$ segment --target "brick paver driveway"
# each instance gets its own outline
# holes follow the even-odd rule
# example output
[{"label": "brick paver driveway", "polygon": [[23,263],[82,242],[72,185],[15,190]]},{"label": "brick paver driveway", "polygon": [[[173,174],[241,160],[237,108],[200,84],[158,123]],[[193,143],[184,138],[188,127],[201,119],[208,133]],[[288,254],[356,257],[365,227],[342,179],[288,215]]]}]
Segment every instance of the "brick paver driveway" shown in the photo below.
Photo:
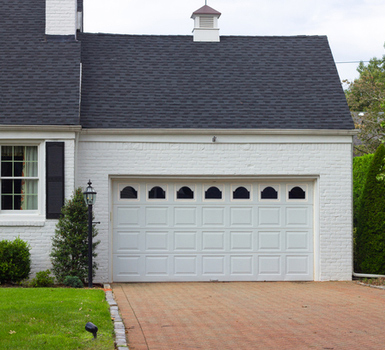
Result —
[{"label": "brick paver driveway", "polygon": [[155,349],[175,350],[192,349],[356,349],[385,349],[385,291],[359,285],[352,282],[312,282],[304,283],[282,282],[234,282],[230,283],[153,283],[113,284],[113,291],[126,326],[129,346],[130,350]]}]

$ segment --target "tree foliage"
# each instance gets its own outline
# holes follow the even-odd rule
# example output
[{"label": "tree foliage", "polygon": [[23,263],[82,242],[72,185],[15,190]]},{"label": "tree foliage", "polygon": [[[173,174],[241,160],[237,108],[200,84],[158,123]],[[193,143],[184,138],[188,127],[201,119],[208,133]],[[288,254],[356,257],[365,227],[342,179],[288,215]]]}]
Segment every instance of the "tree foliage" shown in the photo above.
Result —
[{"label": "tree foliage", "polygon": [[365,184],[368,171],[370,165],[374,155],[372,154],[368,154],[360,157],[355,157],[353,160],[353,209],[354,227],[358,226],[357,225],[357,218],[362,196],[363,189]]},{"label": "tree foliage", "polygon": [[359,78],[351,82],[344,81],[349,85],[345,92],[347,101],[355,122],[356,128],[360,130],[358,137],[362,144],[357,147],[358,152],[363,154],[368,153],[374,153],[380,143],[385,141],[385,54],[382,59],[372,58],[366,66],[362,61],[358,66]]},{"label": "tree foliage", "polygon": [[[62,209],[62,214],[56,226],[55,234],[52,240],[52,251],[50,255],[53,268],[52,270],[58,282],[62,283],[67,276],[76,276],[85,283],[88,276],[88,209],[84,201],[81,188],[77,188],[74,193],[72,199],[66,201]],[[97,255],[95,251],[100,240],[92,243],[93,267],[93,277],[97,268],[97,264],[94,259]],[[94,224],[92,234],[96,238],[97,231]]]},{"label": "tree foliage", "polygon": [[384,173],[385,165],[385,147],[382,143],[378,148],[369,167],[366,180],[362,194],[357,223],[357,229],[355,235],[355,251],[354,253],[355,271],[358,272],[378,274],[385,274],[385,182],[380,175]]}]

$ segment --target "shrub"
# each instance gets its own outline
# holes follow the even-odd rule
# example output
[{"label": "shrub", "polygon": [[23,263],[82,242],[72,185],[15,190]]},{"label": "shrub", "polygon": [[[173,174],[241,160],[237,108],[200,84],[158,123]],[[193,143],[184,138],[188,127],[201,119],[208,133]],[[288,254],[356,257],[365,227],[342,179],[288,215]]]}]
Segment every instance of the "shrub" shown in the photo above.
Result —
[{"label": "shrub", "polygon": [[25,279],[29,277],[30,271],[31,260],[30,259],[30,247],[27,242],[24,241],[19,238],[17,238],[12,241],[6,240],[0,241],[0,283],[9,282],[14,282],[12,283],[20,282]]},{"label": "shrub", "polygon": [[[58,282],[62,283],[67,276],[77,276],[81,281],[85,282],[88,276],[88,208],[84,201],[81,187],[75,190],[71,200],[66,201],[62,209],[62,214],[56,226],[55,234],[52,240],[52,244],[51,261],[53,266],[52,270]],[[92,243],[93,258],[97,256],[95,252],[97,245],[101,242],[97,241]],[[97,268],[95,260],[93,259],[93,277]],[[96,237],[97,233],[95,226],[93,226],[93,237]]]},{"label": "shrub", "polygon": [[380,175],[384,173],[385,165],[385,147],[381,144],[378,148],[369,167],[365,184],[363,190],[357,220],[357,227],[355,241],[355,252],[354,259],[356,272],[360,272],[378,274],[385,274],[385,181]]},{"label": "shrub", "polygon": [[355,157],[353,160],[353,212],[354,226],[356,227],[357,223],[358,211],[359,211],[362,194],[363,189],[366,179],[368,170],[371,162],[373,158],[374,154],[369,154],[359,157]]},{"label": "shrub", "polygon": [[79,278],[80,277],[74,276],[67,276],[64,280],[64,285],[75,288],[83,288],[84,286],[82,282]]},{"label": "shrub", "polygon": [[54,278],[50,276],[50,271],[49,269],[45,271],[41,271],[36,273],[36,277],[30,282],[29,286],[34,287],[48,287],[53,285],[54,283]]}]

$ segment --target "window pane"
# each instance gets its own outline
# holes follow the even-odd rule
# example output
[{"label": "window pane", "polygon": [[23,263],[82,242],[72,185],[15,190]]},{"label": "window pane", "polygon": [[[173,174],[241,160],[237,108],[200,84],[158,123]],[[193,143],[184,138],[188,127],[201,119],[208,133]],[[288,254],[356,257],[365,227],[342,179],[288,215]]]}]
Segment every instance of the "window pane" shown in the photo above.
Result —
[{"label": "window pane", "polygon": [[262,191],[261,192],[261,199],[278,199],[278,192],[272,187],[267,187]]},{"label": "window pane", "polygon": [[38,185],[37,187],[38,181],[36,180],[23,180],[21,184],[21,193],[26,194],[32,194],[36,195],[38,191]]},{"label": "window pane", "polygon": [[185,186],[181,188],[177,191],[177,199],[193,199],[194,197],[194,193],[189,187]]},{"label": "window pane", "polygon": [[24,159],[24,146],[14,146],[13,149],[13,158],[15,161],[20,160],[18,161],[23,161]]},{"label": "window pane", "polygon": [[153,187],[149,192],[149,199],[165,199],[165,192],[161,187],[157,186],[155,187]]},{"label": "window pane", "polygon": [[13,192],[13,180],[2,180],[1,183],[1,190],[2,194],[12,194]]},{"label": "window pane", "polygon": [[214,187],[210,187],[205,193],[205,199],[222,199],[222,193],[218,188],[213,186]]},{"label": "window pane", "polygon": [[21,198],[21,205],[20,209],[23,210],[37,210],[37,195],[23,195]]},{"label": "window pane", "polygon": [[37,172],[38,166],[37,162],[27,162],[25,163],[24,176],[27,177],[37,177],[38,175],[38,170]]},{"label": "window pane", "polygon": [[289,199],[305,199],[306,194],[304,190],[300,187],[296,186],[298,187],[294,187],[290,192],[289,190]]},{"label": "window pane", "polygon": [[12,175],[12,162],[3,162],[2,160],[1,167],[1,176],[6,177],[11,177]]},{"label": "window pane", "polygon": [[12,205],[14,205],[13,209],[16,210],[20,210],[22,209],[21,204],[22,200],[22,196],[20,195],[14,195],[13,198],[14,204]]},{"label": "window pane", "polygon": [[1,149],[2,151],[1,156],[1,160],[4,161],[12,161],[12,146],[2,146]]},{"label": "window pane", "polygon": [[14,169],[13,176],[18,177],[25,176],[23,172],[23,162],[14,162]]},{"label": "window pane", "polygon": [[126,186],[120,193],[120,198],[123,199],[137,199],[137,192],[133,187],[129,186]]},{"label": "window pane", "polygon": [[233,192],[233,199],[250,199],[250,192],[244,187],[239,187],[234,191]]},{"label": "window pane", "polygon": [[12,210],[13,208],[12,202],[13,196],[11,195],[2,195],[1,198],[1,209],[4,210]]}]

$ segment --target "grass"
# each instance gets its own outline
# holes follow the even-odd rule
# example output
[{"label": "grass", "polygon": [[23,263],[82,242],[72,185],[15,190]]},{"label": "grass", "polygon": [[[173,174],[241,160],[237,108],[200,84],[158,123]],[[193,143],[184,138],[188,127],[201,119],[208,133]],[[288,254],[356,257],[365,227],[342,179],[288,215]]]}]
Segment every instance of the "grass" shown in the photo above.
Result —
[{"label": "grass", "polygon": [[[113,324],[110,316],[108,304],[105,300],[105,295],[102,290],[90,289],[54,288],[0,288],[0,349],[22,349],[29,350],[37,349],[41,350],[48,349],[66,349],[70,350],[81,349],[109,350],[114,348]],[[99,328],[97,339],[93,340],[93,335],[85,330],[86,322],[92,322]]]}]

